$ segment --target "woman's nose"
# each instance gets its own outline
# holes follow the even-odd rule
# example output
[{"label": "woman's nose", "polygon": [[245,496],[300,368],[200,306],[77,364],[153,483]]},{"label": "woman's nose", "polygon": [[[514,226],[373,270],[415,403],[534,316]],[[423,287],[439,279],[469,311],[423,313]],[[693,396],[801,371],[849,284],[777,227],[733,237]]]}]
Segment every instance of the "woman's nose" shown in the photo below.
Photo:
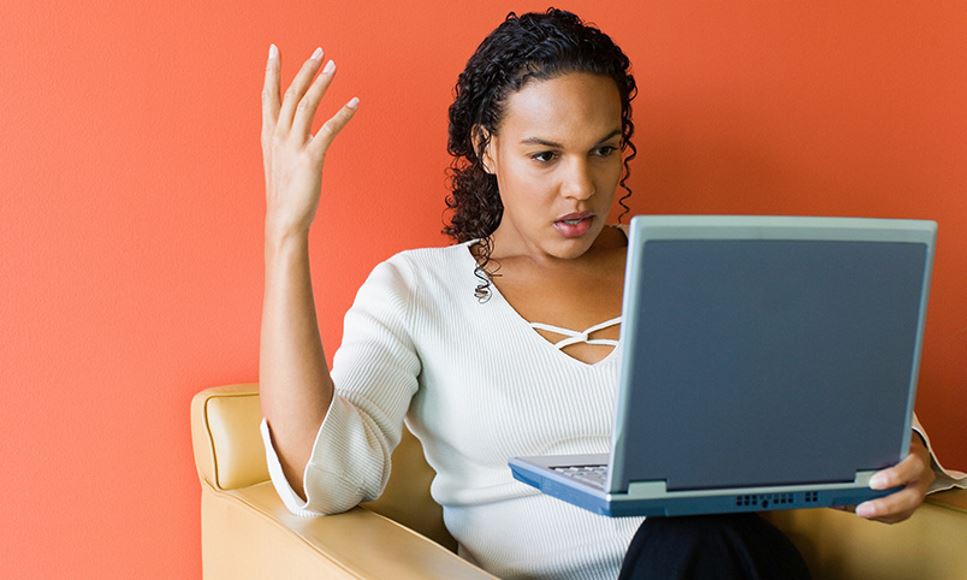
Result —
[{"label": "woman's nose", "polygon": [[590,167],[587,161],[576,160],[571,162],[568,166],[566,170],[561,188],[564,196],[579,199],[586,199],[594,195],[594,183],[590,171]]}]

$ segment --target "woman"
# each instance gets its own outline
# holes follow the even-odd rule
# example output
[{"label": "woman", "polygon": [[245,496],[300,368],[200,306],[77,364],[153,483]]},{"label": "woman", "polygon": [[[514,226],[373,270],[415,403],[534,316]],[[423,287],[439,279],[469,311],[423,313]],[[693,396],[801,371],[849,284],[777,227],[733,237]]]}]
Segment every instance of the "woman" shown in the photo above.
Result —
[{"label": "woman", "polygon": [[[621,571],[623,577],[809,577],[802,559],[787,538],[757,515],[686,518],[603,518],[540,494],[513,480],[505,461],[515,455],[603,452],[608,444],[615,381],[626,242],[625,228],[605,225],[618,187],[623,186],[633,154],[631,104],[636,88],[629,61],[609,37],[567,12],[551,9],[545,14],[511,15],[480,44],[459,78],[450,115],[449,150],[454,156],[449,234],[458,242],[447,248],[424,248],[400,253],[374,267],[345,318],[344,337],[329,374],[319,337],[309,274],[307,236],[319,199],[323,158],[334,138],[355,114],[359,100],[351,100],[312,136],[311,119],[336,70],[330,60],[320,76],[321,50],[305,63],[280,101],[278,51],[270,52],[263,97],[263,147],[267,190],[266,281],[261,340],[260,382],[264,438],[272,481],[290,511],[307,516],[341,512],[380,494],[389,476],[391,452],[398,442],[404,422],[421,441],[436,476],[430,493],[443,506],[445,523],[459,543],[461,555],[500,577],[613,578]],[[888,521],[904,520],[922,501],[934,478],[927,448],[915,436],[909,457],[884,473],[883,486],[906,485],[904,490],[860,507],[875,509],[865,516]]]}]

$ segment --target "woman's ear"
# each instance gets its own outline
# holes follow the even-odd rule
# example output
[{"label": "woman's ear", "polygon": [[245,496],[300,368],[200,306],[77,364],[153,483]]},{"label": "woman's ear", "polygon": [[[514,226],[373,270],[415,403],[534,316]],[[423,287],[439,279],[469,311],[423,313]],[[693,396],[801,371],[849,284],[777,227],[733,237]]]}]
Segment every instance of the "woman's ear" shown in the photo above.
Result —
[{"label": "woman's ear", "polygon": [[[478,124],[474,124],[471,130],[471,137],[474,150],[480,160],[485,172],[489,174],[494,174],[494,168],[493,157],[491,153],[493,146],[493,135],[488,132],[487,129]],[[484,151],[480,151],[480,145],[486,138],[487,146]]]}]

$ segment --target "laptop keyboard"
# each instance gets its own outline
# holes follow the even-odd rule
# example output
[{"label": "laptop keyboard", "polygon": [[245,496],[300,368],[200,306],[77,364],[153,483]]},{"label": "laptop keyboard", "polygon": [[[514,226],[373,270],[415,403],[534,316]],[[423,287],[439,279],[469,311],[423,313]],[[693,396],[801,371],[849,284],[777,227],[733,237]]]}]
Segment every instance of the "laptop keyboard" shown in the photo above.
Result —
[{"label": "laptop keyboard", "polygon": [[569,466],[551,467],[552,470],[562,475],[585,483],[600,489],[604,489],[608,469],[607,465],[587,465],[583,466]]}]

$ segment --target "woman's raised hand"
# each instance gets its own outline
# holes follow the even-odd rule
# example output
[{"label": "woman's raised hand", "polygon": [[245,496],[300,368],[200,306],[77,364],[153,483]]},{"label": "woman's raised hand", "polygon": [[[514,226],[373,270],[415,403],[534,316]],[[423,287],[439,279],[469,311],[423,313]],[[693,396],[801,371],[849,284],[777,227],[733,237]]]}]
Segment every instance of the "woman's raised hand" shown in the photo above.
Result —
[{"label": "woman's raised hand", "polygon": [[322,97],[332,81],[335,73],[335,63],[330,59],[319,75],[312,79],[321,67],[323,52],[319,47],[297,74],[280,102],[280,54],[274,43],[269,52],[262,95],[262,123],[261,140],[266,181],[266,228],[277,234],[308,233],[318,205],[322,178],[322,167],[325,154],[335,137],[352,117],[358,105],[358,98],[353,98],[325,123],[314,136],[310,132],[312,121]]}]

